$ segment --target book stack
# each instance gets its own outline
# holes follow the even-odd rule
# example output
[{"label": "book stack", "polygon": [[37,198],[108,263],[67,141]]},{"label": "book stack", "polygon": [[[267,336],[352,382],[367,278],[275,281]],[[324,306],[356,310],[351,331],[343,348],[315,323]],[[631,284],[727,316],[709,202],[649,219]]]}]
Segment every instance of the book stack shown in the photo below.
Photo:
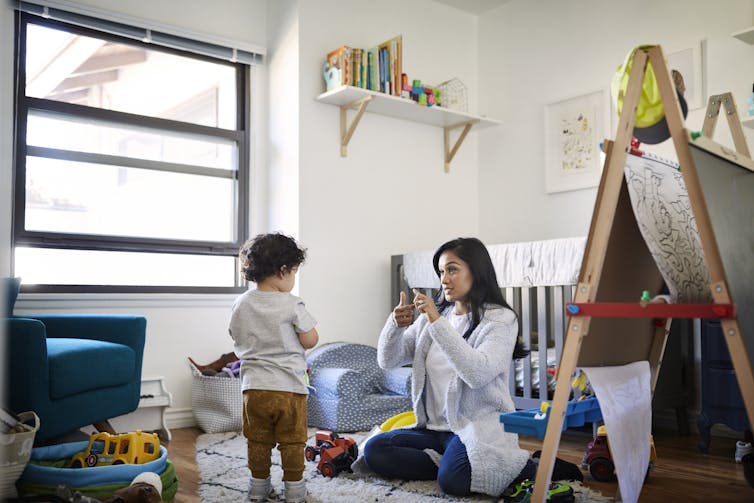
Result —
[{"label": "book stack", "polygon": [[400,97],[402,85],[402,36],[398,35],[370,49],[354,48],[344,45],[328,53],[323,71],[328,91],[347,85],[384,93]]}]

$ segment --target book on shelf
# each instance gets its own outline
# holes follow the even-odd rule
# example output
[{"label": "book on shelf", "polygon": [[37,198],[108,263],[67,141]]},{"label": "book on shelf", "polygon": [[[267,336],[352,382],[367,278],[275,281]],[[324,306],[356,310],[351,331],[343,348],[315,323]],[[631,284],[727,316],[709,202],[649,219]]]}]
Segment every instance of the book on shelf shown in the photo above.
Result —
[{"label": "book on shelf", "polygon": [[338,78],[333,81],[325,80],[328,86],[327,91],[332,90],[330,86],[333,88],[344,85],[350,85],[351,77],[351,56],[352,50],[350,47],[343,45],[332,51],[327,54],[325,66],[325,74],[334,71],[338,71]]},{"label": "book on shelf", "polygon": [[398,35],[370,49],[358,48],[353,48],[343,45],[327,54],[324,73],[327,88],[328,92],[339,86],[347,85],[381,92],[395,96],[401,96],[402,52],[402,36]]},{"label": "book on shelf", "polygon": [[396,96],[400,96],[400,86],[402,67],[402,35],[398,35],[382,43],[377,46],[384,58],[384,92]]}]

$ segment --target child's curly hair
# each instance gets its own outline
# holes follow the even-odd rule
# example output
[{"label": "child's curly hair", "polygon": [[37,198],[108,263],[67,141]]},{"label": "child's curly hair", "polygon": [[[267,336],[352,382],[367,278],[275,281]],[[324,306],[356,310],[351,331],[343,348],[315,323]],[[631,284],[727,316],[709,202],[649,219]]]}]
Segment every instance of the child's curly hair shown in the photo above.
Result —
[{"label": "child's curly hair", "polygon": [[239,256],[242,274],[246,280],[258,282],[278,273],[284,266],[288,269],[298,266],[304,262],[306,255],[306,249],[300,248],[294,239],[280,233],[259,234],[248,241],[240,248]]}]

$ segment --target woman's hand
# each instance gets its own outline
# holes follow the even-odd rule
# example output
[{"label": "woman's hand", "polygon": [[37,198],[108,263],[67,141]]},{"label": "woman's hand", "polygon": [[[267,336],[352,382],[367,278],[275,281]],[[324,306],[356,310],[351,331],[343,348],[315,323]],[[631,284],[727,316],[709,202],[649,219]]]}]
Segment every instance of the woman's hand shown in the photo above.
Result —
[{"label": "woman's hand", "polygon": [[425,314],[429,322],[433,322],[441,316],[432,298],[427,296],[416,289],[412,289],[413,293],[415,294],[414,305],[419,312]]},{"label": "woman's hand", "polygon": [[403,328],[409,326],[413,321],[413,316],[414,304],[406,304],[406,296],[405,292],[401,291],[399,304],[394,308],[393,313],[394,321],[399,328]]}]

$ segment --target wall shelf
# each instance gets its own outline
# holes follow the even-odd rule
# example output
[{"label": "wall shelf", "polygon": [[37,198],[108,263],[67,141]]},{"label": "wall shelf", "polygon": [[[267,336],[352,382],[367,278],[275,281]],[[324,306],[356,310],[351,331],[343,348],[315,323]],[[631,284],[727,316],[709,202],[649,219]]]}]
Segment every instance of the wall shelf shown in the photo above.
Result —
[{"label": "wall shelf", "polygon": [[[351,86],[342,86],[317,96],[316,100],[323,103],[339,106],[341,110],[340,117],[341,139],[341,156],[346,157],[348,143],[365,111],[396,118],[443,128],[444,134],[444,169],[448,173],[450,163],[472,127],[484,128],[498,125],[502,122],[450,109],[435,106],[429,107],[419,105],[411,100]],[[461,129],[460,134],[451,147],[450,132]],[[348,126],[347,111],[351,109],[356,109],[356,114]]]},{"label": "wall shelf", "polygon": [[748,28],[732,34],[732,36],[750,45],[754,45],[754,26],[749,28]]}]

